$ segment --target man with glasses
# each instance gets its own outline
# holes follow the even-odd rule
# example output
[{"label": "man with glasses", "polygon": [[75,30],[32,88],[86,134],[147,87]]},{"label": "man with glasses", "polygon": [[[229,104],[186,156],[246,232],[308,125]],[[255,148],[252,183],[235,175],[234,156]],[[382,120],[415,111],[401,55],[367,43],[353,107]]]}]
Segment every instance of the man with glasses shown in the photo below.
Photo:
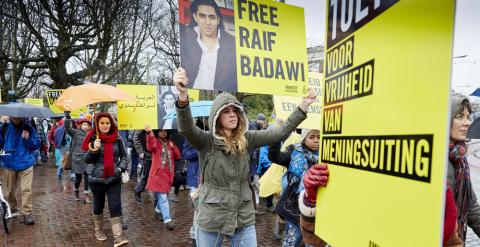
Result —
[{"label": "man with glasses", "polygon": [[181,37],[181,64],[189,76],[188,81],[188,88],[194,87],[199,89],[229,91],[237,91],[235,45],[235,41],[233,36],[226,32],[223,23],[223,18],[221,14],[220,9],[214,0],[194,0],[190,8],[193,18],[192,23],[188,26],[181,25],[180,29]]}]

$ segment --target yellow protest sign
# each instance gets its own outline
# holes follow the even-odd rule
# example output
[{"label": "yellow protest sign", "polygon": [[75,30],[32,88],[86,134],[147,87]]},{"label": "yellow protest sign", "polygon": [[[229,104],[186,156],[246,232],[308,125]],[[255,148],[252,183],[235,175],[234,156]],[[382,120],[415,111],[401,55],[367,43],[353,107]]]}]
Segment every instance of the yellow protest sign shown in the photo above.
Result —
[{"label": "yellow protest sign", "polygon": [[[308,72],[304,13],[303,8],[268,0],[238,0],[230,4],[225,4],[226,1],[214,1],[207,3],[203,2],[198,5],[198,0],[191,1],[179,0],[180,44],[181,66],[186,70],[189,81],[187,86],[192,88],[233,92],[258,93],[291,96],[300,96],[307,93],[308,80],[307,76]],[[206,37],[217,37],[213,49]],[[213,22],[204,16],[215,16],[218,21]],[[221,12],[221,16],[216,15]]]},{"label": "yellow protest sign", "polygon": [[437,1],[395,0],[385,1],[341,1],[331,0],[327,2],[328,13],[325,72],[323,87],[322,131],[320,161],[329,164],[330,176],[328,186],[319,190],[317,201],[315,233],[334,246],[441,246],[444,193],[449,123],[448,119],[454,12],[455,5],[453,0]]},{"label": "yellow protest sign", "polygon": [[194,101],[199,101],[200,97],[200,90],[194,89],[189,89],[188,91],[189,101],[193,102]]},{"label": "yellow protest sign", "polygon": [[153,129],[157,129],[157,86],[151,85],[127,85],[117,84],[117,87],[127,92],[131,95],[135,97],[136,101],[117,101],[118,117],[118,125],[120,130],[135,130],[144,129],[147,123]]},{"label": "yellow protest sign", "polygon": [[[315,129],[321,129],[321,100],[320,100],[322,96],[321,91],[321,83],[323,79],[323,75],[321,73],[309,72],[309,86],[317,93],[317,97],[318,101],[313,103],[308,110],[308,118],[301,123],[298,128]],[[273,97],[275,112],[278,117],[284,120],[286,120],[291,113],[297,106],[301,102],[302,98],[300,97],[286,96],[282,96],[274,95]]]},{"label": "yellow protest sign", "polygon": [[35,98],[25,98],[24,101],[24,103],[28,104],[42,107],[44,106],[43,103],[43,99]]},{"label": "yellow protest sign", "polygon": [[[50,110],[56,114],[63,114],[63,110],[52,104],[60,97],[64,89],[56,89],[54,90],[46,90],[46,95],[48,103]],[[86,106],[76,110],[72,111],[70,114],[72,118],[84,118],[87,112],[87,108]]]}]

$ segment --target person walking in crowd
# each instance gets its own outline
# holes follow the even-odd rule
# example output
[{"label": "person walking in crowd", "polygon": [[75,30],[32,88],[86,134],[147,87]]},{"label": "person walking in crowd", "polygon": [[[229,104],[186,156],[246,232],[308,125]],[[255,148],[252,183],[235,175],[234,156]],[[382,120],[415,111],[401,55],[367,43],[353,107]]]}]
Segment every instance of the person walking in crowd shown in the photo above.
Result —
[{"label": "person walking in crowd", "polygon": [[155,213],[158,214],[162,214],[164,222],[168,230],[172,230],[175,228],[175,224],[171,218],[168,200],[168,194],[172,186],[175,172],[175,160],[179,160],[181,158],[180,151],[173,141],[170,140],[168,130],[158,130],[152,131],[148,125],[144,128],[148,134],[147,137],[147,149],[152,155],[152,164],[147,185],[147,188],[155,193],[156,202]]},{"label": "person walking in crowd", "polygon": [[84,179],[84,192],[83,201],[88,204],[93,203],[88,193],[90,193],[88,179],[88,175],[86,171],[86,165],[83,158],[84,154],[82,147],[83,140],[84,140],[86,135],[91,128],[91,122],[87,119],[79,119],[76,123],[77,129],[72,128],[72,120],[69,112],[68,111],[64,113],[66,117],[65,122],[65,128],[68,134],[72,137],[71,147],[71,154],[72,170],[75,174],[74,191],[74,197],[76,201],[81,201],[80,196],[79,187],[83,177]]},{"label": "person walking in crowd", "polygon": [[145,188],[148,182],[148,179],[152,162],[152,157],[151,153],[147,149],[147,132],[144,130],[138,130],[134,132],[133,142],[135,150],[139,157],[142,161],[142,167],[140,175],[140,179],[135,188],[134,194],[137,202],[143,202],[141,195]]},{"label": "person walking in crowd", "polygon": [[[175,163],[175,172],[173,181],[174,193],[172,199],[175,203],[179,201],[180,188],[181,186],[183,191],[184,190],[186,185],[186,178],[187,174],[186,169],[186,164],[185,159],[181,158],[179,159],[174,161]],[[183,145],[185,141],[185,139],[180,135],[176,129],[170,129],[172,130],[168,130],[170,139],[174,142],[179,149],[180,153],[182,153],[183,149]]]},{"label": "person walking in crowd", "polygon": [[137,179],[137,171],[140,159],[134,147],[134,142],[133,140],[135,131],[131,130],[119,130],[119,134],[122,138],[127,149],[127,154],[129,158],[130,168],[130,181],[136,181]]},{"label": "person walking in crowd", "polygon": [[[285,193],[287,186],[294,186],[294,188],[289,188],[289,190],[293,190],[298,194],[305,190],[302,182],[305,174],[310,167],[317,163],[319,146],[320,134],[319,130],[302,129],[300,143],[294,145],[294,149],[289,152],[280,152],[280,144],[270,146],[269,149],[268,158],[274,163],[288,167],[287,171],[282,178],[282,193]],[[285,217],[285,237],[282,243],[282,247],[294,247],[299,245],[302,240],[301,229],[300,230],[299,219],[294,221]],[[293,200],[298,200],[298,196],[297,198],[293,198]]]},{"label": "person walking in crowd", "polygon": [[40,119],[42,120],[39,120],[37,125],[37,129],[36,129],[41,141],[41,145],[39,150],[40,154],[40,160],[43,164],[44,163],[48,161],[48,149],[49,145],[48,136],[47,138],[49,123],[48,125],[48,120],[44,119]]},{"label": "person walking in crowd", "polygon": [[22,199],[21,212],[24,217],[24,223],[28,225],[34,224],[34,219],[32,213],[32,193],[33,171],[33,167],[36,161],[34,151],[40,148],[40,140],[35,129],[24,122],[23,118],[10,117],[10,122],[3,124],[0,128],[0,148],[8,152],[8,155],[0,156],[0,159],[5,169],[5,179],[7,200],[14,214],[18,216],[17,201],[15,194],[19,179],[22,193]]},{"label": "person walking in crowd", "polygon": [[114,239],[114,247],[116,247],[128,245],[129,241],[125,239],[122,233],[122,222],[121,187],[122,189],[121,179],[122,173],[126,171],[128,163],[126,149],[122,140],[118,133],[116,124],[111,115],[107,113],[99,113],[95,115],[94,129],[89,131],[82,144],[82,148],[86,153],[83,160],[92,167],[87,169],[89,174],[89,185],[93,194],[93,215],[95,227],[95,236],[99,241],[103,241],[107,240],[107,236],[103,230],[103,212],[105,204],[105,198],[107,196],[110,215],[110,221]]},{"label": "person walking in crowd", "polygon": [[[199,177],[199,168],[198,151],[187,141],[185,141],[182,153],[182,158],[185,159],[188,164],[187,167],[187,179],[186,183],[190,190],[190,198],[194,198],[197,193]],[[194,215],[191,228],[190,229],[190,237],[192,240],[193,246],[196,246],[196,223],[195,219],[196,219],[197,212],[196,207],[194,210]],[[194,206],[195,207],[195,203]]]},{"label": "person walking in crowd", "polygon": [[[264,145],[266,146],[261,147],[259,151],[259,155],[257,173],[260,178],[263,176],[270,167],[272,163],[268,158],[268,145]],[[267,209],[270,213],[274,213],[275,211],[273,204],[273,195],[271,195],[265,198],[265,205]]]},{"label": "person walking in crowd", "polygon": [[233,246],[257,246],[255,224],[255,211],[251,191],[249,187],[250,182],[249,154],[252,149],[275,143],[287,138],[292,131],[306,118],[308,106],[315,101],[316,94],[310,89],[308,97],[304,98],[283,125],[260,131],[248,131],[248,119],[242,106],[238,100],[230,94],[224,93],[217,96],[212,105],[209,121],[210,131],[206,132],[194,125],[189,105],[187,90],[188,77],[184,69],[180,68],[174,74],[174,83],[179,92],[179,97],[176,103],[177,111],[177,122],[179,126],[179,131],[199,152],[202,176],[199,197],[198,210],[197,246],[202,247],[221,246],[225,235],[229,238]]},{"label": "person walking in crowd", "polygon": [[57,122],[61,120],[50,119],[53,123],[49,125],[51,126],[48,132],[47,136],[49,144],[50,150],[49,148],[49,152],[51,153],[51,156],[54,156],[55,152],[55,142],[54,137],[55,131],[57,127]]},{"label": "person walking in crowd", "polygon": [[66,133],[64,123],[64,119],[62,119],[56,123],[57,125],[53,137],[55,148],[55,155],[57,170],[57,176],[60,181],[62,178],[63,171],[62,162],[63,157],[69,149],[70,144],[71,140],[71,137],[67,136]]},{"label": "person walking in crowd", "polygon": [[467,225],[471,228],[476,235],[480,237],[480,207],[470,179],[470,167],[467,158],[467,147],[466,143],[468,130],[471,124],[471,116],[472,110],[469,99],[452,96],[450,126],[449,159],[448,165],[447,184],[452,191],[454,196],[458,216],[457,220],[458,226],[458,235],[464,243],[466,239]]}]

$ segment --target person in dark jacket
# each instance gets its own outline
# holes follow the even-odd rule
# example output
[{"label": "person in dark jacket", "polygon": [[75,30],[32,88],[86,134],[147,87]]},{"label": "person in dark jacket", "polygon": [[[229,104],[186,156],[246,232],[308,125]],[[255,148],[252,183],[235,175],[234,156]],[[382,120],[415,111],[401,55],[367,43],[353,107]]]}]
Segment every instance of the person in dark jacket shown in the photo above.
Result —
[{"label": "person in dark jacket", "polygon": [[74,199],[80,202],[80,198],[79,187],[83,177],[84,179],[84,194],[83,201],[88,204],[93,203],[89,195],[88,175],[86,171],[86,165],[83,158],[84,152],[82,148],[82,144],[85,137],[87,133],[91,128],[91,122],[87,119],[79,119],[76,123],[77,129],[72,128],[72,120],[69,112],[68,111],[64,113],[66,117],[65,122],[65,128],[67,132],[72,138],[71,147],[71,154],[72,170],[75,174],[74,191]]},{"label": "person in dark jacket", "polygon": [[[298,187],[295,189],[298,194],[304,191],[303,181],[305,173],[307,172],[308,168],[316,164],[318,160],[319,138],[320,132],[316,130],[303,129],[301,135],[300,143],[294,145],[293,148],[286,152],[280,152],[280,144],[270,146],[268,156],[269,160],[280,165],[288,167],[288,170],[282,178],[282,191],[285,191],[288,184],[295,179],[301,181]],[[299,245],[302,240],[302,234],[299,222],[295,222],[290,219],[285,218],[286,229],[285,234],[285,238],[282,244],[282,247],[294,247]]]},{"label": "person in dark jacket", "polygon": [[86,152],[84,160],[88,165],[87,172],[88,170],[90,187],[93,193],[93,215],[95,227],[95,235],[98,241],[105,241],[107,237],[103,230],[103,211],[105,204],[105,198],[107,196],[110,215],[110,221],[114,239],[114,247],[128,245],[129,241],[123,238],[122,231],[122,223],[121,218],[122,214],[121,197],[121,174],[127,170],[127,155],[123,140],[118,134],[117,127],[115,122],[110,114],[106,113],[99,113],[95,115],[95,129],[88,132],[82,144],[82,148]]},{"label": "person in dark jacket", "polygon": [[152,157],[151,153],[147,149],[147,132],[144,130],[135,130],[133,140],[135,150],[142,162],[142,168],[140,174],[140,179],[135,188],[135,192],[134,193],[136,201],[141,203],[143,201],[141,196],[141,192],[143,192],[148,182],[148,178],[151,166],[152,161]]},{"label": "person in dark jacket", "polygon": [[13,211],[12,213],[16,214],[17,201],[15,196],[18,180],[21,179],[22,201],[21,209],[24,217],[24,223],[30,225],[35,223],[32,214],[32,194],[33,166],[35,163],[35,158],[34,151],[40,148],[40,140],[35,129],[25,123],[22,118],[10,117],[10,122],[2,125],[0,133],[0,148],[8,152],[9,155],[0,156],[1,161],[5,170],[6,197],[9,204]]},{"label": "person in dark jacket", "polygon": [[190,10],[193,16],[193,21],[188,26],[180,25],[181,43],[181,59],[182,67],[187,71],[189,82],[188,87],[211,90],[231,91],[237,91],[235,38],[226,31],[223,22],[223,18],[220,9],[214,0],[196,0],[192,2]]},{"label": "person in dark jacket", "polygon": [[457,221],[458,225],[458,235],[463,242],[466,240],[467,226],[471,228],[476,235],[480,237],[480,204],[478,203],[476,194],[472,186],[470,175],[470,166],[467,157],[467,151],[468,147],[466,143],[468,130],[471,124],[471,118],[472,108],[468,99],[462,97],[452,96],[450,123],[450,131],[449,154],[447,180],[447,185],[453,192],[458,215]]}]

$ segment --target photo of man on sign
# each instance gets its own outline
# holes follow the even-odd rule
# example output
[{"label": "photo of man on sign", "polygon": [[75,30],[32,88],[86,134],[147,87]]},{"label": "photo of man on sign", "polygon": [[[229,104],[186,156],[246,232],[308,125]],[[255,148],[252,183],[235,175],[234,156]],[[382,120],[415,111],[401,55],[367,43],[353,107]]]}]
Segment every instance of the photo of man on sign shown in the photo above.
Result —
[{"label": "photo of man on sign", "polygon": [[[199,0],[179,0],[180,32],[180,40],[181,66],[186,70],[189,81],[188,87],[198,89],[228,91],[232,92],[237,91],[237,80],[236,59],[233,18],[233,8],[231,1]],[[222,8],[216,3],[218,2]]]}]

